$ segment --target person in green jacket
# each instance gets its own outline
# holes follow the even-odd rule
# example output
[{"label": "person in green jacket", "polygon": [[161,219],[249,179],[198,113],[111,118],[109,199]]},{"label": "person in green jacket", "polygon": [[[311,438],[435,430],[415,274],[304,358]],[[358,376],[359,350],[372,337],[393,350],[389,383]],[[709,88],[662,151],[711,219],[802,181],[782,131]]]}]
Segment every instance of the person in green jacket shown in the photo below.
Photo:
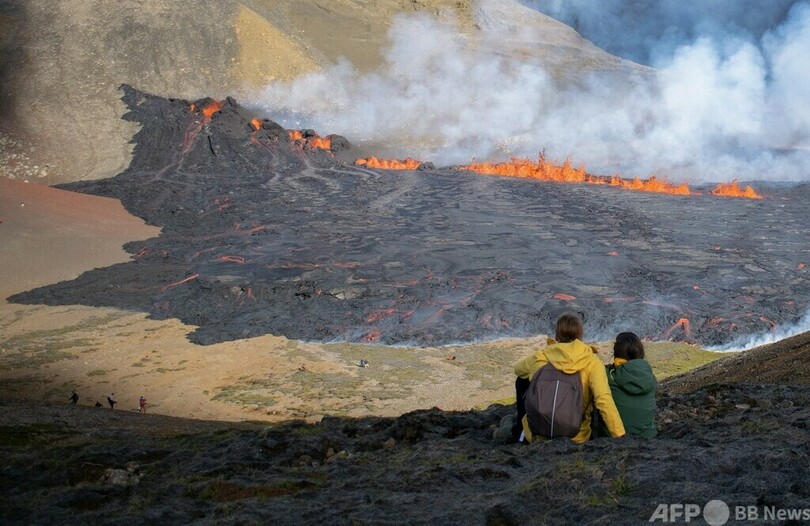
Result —
[{"label": "person in green jacket", "polygon": [[[657,433],[655,423],[656,397],[657,381],[648,362],[644,358],[644,349],[643,344],[637,335],[631,332],[623,332],[617,335],[614,345],[614,363],[606,366],[608,382],[614,400],[627,434],[653,439]],[[602,421],[597,427],[597,436],[603,437],[610,436]]]}]

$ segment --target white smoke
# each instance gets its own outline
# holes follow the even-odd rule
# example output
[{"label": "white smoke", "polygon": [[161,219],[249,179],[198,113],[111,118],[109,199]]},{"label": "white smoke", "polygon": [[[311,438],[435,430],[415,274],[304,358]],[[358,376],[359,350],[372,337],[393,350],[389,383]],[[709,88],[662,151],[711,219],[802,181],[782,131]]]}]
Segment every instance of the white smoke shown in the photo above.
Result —
[{"label": "white smoke", "polygon": [[509,42],[542,41],[542,34],[515,38],[515,25],[492,23],[491,16],[515,0],[489,0],[481,2],[476,11],[487,18],[473,41],[459,33],[453,21],[440,21],[421,14],[397,18],[392,26],[383,66],[376,73],[360,74],[345,60],[323,71],[304,75],[291,82],[269,84],[252,103],[287,127],[310,127],[322,133],[340,133],[356,144],[373,143],[398,156],[412,156],[442,165],[482,160],[506,160],[511,156],[535,158],[543,148],[551,159],[571,157],[592,172],[645,177],[653,173],[691,182],[718,181],[731,179],[793,181],[810,179],[810,99],[805,93],[810,77],[806,56],[810,46],[810,3],[797,1],[782,24],[753,38],[750,33],[698,35],[694,40],[677,39],[678,46],[666,53],[656,50],[658,75],[643,82],[599,73],[578,80],[576,87],[561,87],[540,59],[517,58],[521,52],[505,52]]},{"label": "white smoke", "polygon": [[264,89],[257,104],[285,124],[312,127],[325,133],[334,132],[347,136],[352,142],[372,142],[399,146],[402,155],[417,155],[424,160],[436,160],[443,163],[468,163],[472,156],[487,157],[497,154],[499,143],[531,130],[541,118],[545,101],[552,97],[552,89],[546,72],[539,63],[523,63],[500,58],[483,49],[470,50],[464,37],[457,34],[450,22],[442,23],[428,16],[418,15],[397,18],[390,33],[391,42],[385,56],[385,65],[379,73],[361,75],[345,60],[324,71],[304,75],[289,83],[271,84]]},{"label": "white smoke", "polygon": [[729,343],[718,346],[708,347],[707,350],[718,352],[736,352],[748,350],[763,345],[769,344],[799,334],[810,331],[810,310],[799,321],[794,324],[789,324],[783,325],[768,333],[748,335],[740,337]]}]

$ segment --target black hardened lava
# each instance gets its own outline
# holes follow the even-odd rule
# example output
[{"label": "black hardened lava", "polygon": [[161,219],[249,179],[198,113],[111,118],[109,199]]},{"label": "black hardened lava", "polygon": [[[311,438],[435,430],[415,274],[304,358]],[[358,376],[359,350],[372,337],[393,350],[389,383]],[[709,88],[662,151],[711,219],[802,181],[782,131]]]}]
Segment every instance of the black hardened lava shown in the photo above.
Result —
[{"label": "black hardened lava", "polygon": [[584,313],[588,338],[610,338],[616,331],[632,330],[648,338],[695,340],[707,344],[726,343],[741,334],[766,332],[776,325],[798,320],[807,310],[810,299],[810,252],[806,232],[810,191],[807,185],[768,189],[766,199],[752,200],[705,195],[677,196],[631,192],[605,187],[540,182],[479,175],[450,168],[418,171],[378,171],[345,164],[310,140],[294,140],[276,123],[252,120],[257,116],[230,99],[216,106],[210,98],[195,102],[160,98],[123,86],[128,120],[141,123],[130,168],[112,179],[64,185],[71,190],[119,198],[130,212],[163,229],[161,236],[125,246],[133,261],[84,273],[80,278],[12,296],[10,302],[107,306],[144,311],[159,319],[174,317],[198,327],[191,341],[206,344],[271,333],[304,340],[434,344],[546,333],[564,310]]}]

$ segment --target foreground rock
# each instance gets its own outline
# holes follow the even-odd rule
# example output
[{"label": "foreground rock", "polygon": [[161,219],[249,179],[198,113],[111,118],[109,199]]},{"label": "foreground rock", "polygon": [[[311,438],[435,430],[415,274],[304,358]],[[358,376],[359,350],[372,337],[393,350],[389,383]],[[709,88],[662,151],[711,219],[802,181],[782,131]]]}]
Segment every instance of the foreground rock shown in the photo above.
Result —
[{"label": "foreground rock", "polygon": [[694,503],[700,505],[717,498],[732,506],[809,508],[810,446],[810,388],[768,385],[714,385],[686,395],[663,395],[659,401],[659,439],[601,439],[579,447],[565,440],[530,445],[492,443],[492,429],[513,407],[493,406],[483,411],[447,413],[436,410],[418,411],[395,418],[327,418],[315,426],[296,422],[268,427],[257,424],[230,425],[88,408],[6,405],[0,407],[0,447],[4,460],[0,473],[0,520],[5,524],[100,522],[119,524],[207,521],[221,523],[271,522],[275,524],[438,523],[492,524],[565,523],[646,523],[660,503]]},{"label": "foreground rock", "polygon": [[693,371],[669,378],[663,384],[664,388],[671,392],[685,393],[715,383],[761,383],[778,384],[793,383],[810,386],[810,331],[780,341],[741,353],[736,353]]}]

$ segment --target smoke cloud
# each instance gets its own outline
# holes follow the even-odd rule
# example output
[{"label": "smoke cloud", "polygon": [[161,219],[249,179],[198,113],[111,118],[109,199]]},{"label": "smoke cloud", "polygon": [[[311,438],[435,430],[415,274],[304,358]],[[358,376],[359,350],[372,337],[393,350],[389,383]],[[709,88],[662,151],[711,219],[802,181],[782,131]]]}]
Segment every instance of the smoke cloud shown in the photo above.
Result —
[{"label": "smoke cloud", "polygon": [[797,323],[782,325],[772,332],[761,334],[753,334],[740,337],[729,343],[721,346],[708,347],[707,350],[718,352],[736,352],[748,350],[760,346],[770,344],[795,335],[801,334],[810,330],[810,310]]},{"label": "smoke cloud", "polygon": [[[542,148],[550,159],[571,157],[593,173],[646,177],[653,174],[693,183],[738,180],[802,181],[810,179],[810,99],[804,94],[810,79],[805,57],[810,45],[810,2],[775,0],[765,10],[760,3],[736,1],[706,3],[725,6],[725,11],[704,7],[690,11],[671,2],[659,1],[657,12],[621,10],[629,2],[555,1],[534,2],[538,8],[569,22],[598,43],[617,33],[624,38],[604,47],[655,67],[655,74],[636,67],[636,75],[617,75],[615,70],[584,72],[575,81],[565,86],[540,58],[526,58],[503,47],[512,42],[541,42],[543,37],[523,27],[524,35],[516,35],[514,25],[493,23],[493,14],[514,0],[485,0],[475,9],[480,19],[474,40],[459,33],[452,20],[441,21],[419,14],[397,18],[392,26],[382,68],[371,74],[359,74],[347,60],[290,82],[270,84],[250,104],[288,127],[312,127],[322,133],[341,133],[355,143],[372,145],[387,154],[415,157],[442,165],[488,160],[507,160],[511,156],[535,158]],[[609,30],[601,36],[598,21]]]}]

